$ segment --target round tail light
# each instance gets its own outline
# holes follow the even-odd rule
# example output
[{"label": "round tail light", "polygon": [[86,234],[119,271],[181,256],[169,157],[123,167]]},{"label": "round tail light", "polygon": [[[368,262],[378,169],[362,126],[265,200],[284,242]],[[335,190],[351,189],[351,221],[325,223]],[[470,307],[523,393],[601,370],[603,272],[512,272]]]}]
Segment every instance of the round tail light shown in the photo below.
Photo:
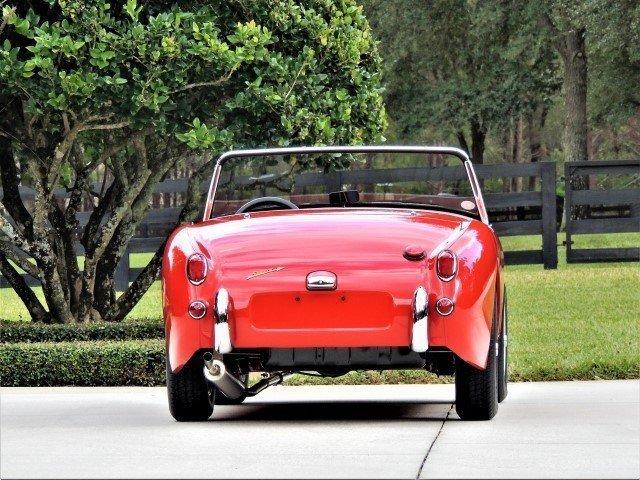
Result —
[{"label": "round tail light", "polygon": [[436,265],[437,274],[440,279],[444,281],[451,281],[457,272],[458,265],[457,257],[454,253],[449,250],[444,250],[438,255]]},{"label": "round tail light", "polygon": [[437,312],[441,315],[446,316],[451,314],[454,308],[454,302],[448,298],[444,297],[439,299],[436,303],[436,308]]},{"label": "round tail light", "polygon": [[188,309],[190,316],[196,319],[200,319],[204,317],[206,313],[207,309],[205,304],[201,301],[194,301],[189,305]]},{"label": "round tail light", "polygon": [[201,254],[197,253],[190,256],[187,262],[187,276],[189,280],[192,284],[197,285],[201,284],[205,279],[207,274],[208,268],[206,258]]}]

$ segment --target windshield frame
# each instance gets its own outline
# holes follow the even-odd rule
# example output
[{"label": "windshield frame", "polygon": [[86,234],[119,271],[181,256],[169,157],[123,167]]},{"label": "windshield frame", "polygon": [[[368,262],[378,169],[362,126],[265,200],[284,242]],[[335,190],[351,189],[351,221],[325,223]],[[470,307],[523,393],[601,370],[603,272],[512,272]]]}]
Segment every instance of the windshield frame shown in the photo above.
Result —
[{"label": "windshield frame", "polygon": [[220,155],[216,161],[209,188],[203,216],[203,222],[211,219],[215,200],[215,196],[219,181],[222,167],[226,162],[232,159],[246,157],[265,157],[270,156],[304,154],[310,155],[317,154],[355,153],[405,153],[450,155],[460,159],[464,166],[468,177],[481,221],[489,226],[488,217],[480,186],[470,157],[464,150],[455,147],[429,146],[383,145],[385,146],[323,146],[246,149],[230,150]]}]

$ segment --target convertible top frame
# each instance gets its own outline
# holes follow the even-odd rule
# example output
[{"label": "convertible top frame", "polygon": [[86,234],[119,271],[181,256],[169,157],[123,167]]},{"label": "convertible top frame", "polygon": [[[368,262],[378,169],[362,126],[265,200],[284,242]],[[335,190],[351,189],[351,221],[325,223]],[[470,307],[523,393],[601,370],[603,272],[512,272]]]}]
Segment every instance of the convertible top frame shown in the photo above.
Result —
[{"label": "convertible top frame", "polygon": [[406,153],[451,155],[460,159],[464,165],[471,187],[481,221],[489,226],[488,217],[480,186],[470,157],[464,150],[453,147],[429,146],[413,146],[389,145],[387,146],[322,146],[251,149],[230,150],[219,156],[216,162],[209,188],[203,217],[203,221],[209,220],[212,214],[215,196],[223,164],[232,159],[244,157],[261,157],[281,155],[300,154],[366,153]]}]

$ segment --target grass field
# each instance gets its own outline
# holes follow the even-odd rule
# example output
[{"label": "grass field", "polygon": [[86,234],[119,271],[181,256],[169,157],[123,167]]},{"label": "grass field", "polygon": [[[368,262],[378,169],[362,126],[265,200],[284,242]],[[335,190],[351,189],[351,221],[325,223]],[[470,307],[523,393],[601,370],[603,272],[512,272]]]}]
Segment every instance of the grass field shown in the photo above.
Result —
[{"label": "grass field", "polygon": [[[564,251],[561,247],[558,270],[545,270],[539,265],[511,266],[506,268],[506,282],[508,286],[510,329],[510,372],[513,380],[585,379],[604,378],[639,378],[640,371],[640,264],[634,263],[567,264],[564,258]],[[394,371],[381,374],[374,372],[355,372],[337,379],[324,379],[293,377],[292,383],[306,382],[362,383],[450,381],[446,378],[438,379],[420,372]],[[640,235],[632,234],[615,235],[593,235],[578,237],[575,247],[640,246]],[[156,282],[131,313],[130,318],[160,318],[160,285]],[[0,294],[0,318],[13,320],[28,319],[27,312],[11,289],[1,289]],[[541,242],[540,236],[503,238],[504,250],[516,250],[537,248]],[[148,259],[142,256],[132,257],[132,266],[140,266]]]}]

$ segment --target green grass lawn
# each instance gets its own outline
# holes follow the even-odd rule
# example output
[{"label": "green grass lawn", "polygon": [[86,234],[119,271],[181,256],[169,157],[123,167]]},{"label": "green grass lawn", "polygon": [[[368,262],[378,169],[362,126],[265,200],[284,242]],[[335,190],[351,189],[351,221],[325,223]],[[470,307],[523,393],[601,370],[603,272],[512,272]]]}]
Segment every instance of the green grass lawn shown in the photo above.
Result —
[{"label": "green grass lawn", "polygon": [[[564,257],[564,249],[560,248],[558,270],[544,270],[541,265],[510,266],[506,268],[506,281],[508,288],[510,328],[510,371],[513,380],[620,378],[636,378],[640,376],[640,264],[634,263],[567,264]],[[310,377],[294,377],[291,382],[369,383],[446,381],[421,372],[405,371],[380,372],[355,372],[337,379],[318,379]],[[592,248],[610,246],[640,246],[640,235],[633,234],[615,235],[589,235],[576,238],[575,248]],[[160,284],[156,282],[130,314],[129,319],[161,318]],[[10,289],[1,289],[0,294],[0,318],[13,320],[28,319],[27,313],[17,297]],[[541,243],[540,236],[503,238],[504,250],[517,250],[538,248]],[[132,266],[142,266],[149,256],[139,255],[132,258]]]}]

